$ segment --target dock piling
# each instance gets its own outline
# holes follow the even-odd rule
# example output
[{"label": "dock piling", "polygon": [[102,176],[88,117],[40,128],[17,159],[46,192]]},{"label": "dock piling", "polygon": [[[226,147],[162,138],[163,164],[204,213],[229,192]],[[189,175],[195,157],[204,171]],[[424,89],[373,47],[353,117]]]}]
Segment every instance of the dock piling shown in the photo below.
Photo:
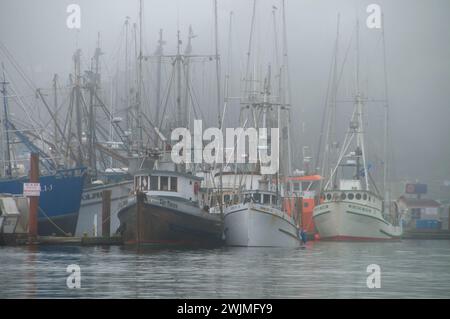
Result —
[{"label": "dock piling", "polygon": [[[30,196],[29,207],[29,232],[30,242],[37,237],[38,233],[38,216],[39,196]],[[39,183],[39,155],[36,153],[32,153],[30,159],[30,183]]]},{"label": "dock piling", "polygon": [[103,190],[102,193],[102,237],[110,237],[110,224],[111,204],[111,190]]}]

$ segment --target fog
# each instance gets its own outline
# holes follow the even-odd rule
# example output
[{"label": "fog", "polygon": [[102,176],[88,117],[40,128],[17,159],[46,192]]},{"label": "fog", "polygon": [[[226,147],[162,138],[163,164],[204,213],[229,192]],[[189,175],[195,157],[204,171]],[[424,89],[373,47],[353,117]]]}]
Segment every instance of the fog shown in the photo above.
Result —
[{"label": "fog", "polygon": [[[380,4],[385,19],[383,27],[385,32],[389,106],[391,111],[391,144],[389,148],[393,160],[391,180],[421,180],[426,182],[450,180],[450,18],[450,2],[446,0],[347,1],[323,0],[286,0],[287,39],[292,95],[292,132],[294,168],[301,168],[302,146],[310,146],[312,155],[316,157],[321,124],[336,36],[337,15],[340,14],[339,58],[342,63],[358,17],[361,24],[361,86],[366,96],[376,99],[384,98],[384,87],[381,30],[365,28],[367,6],[372,3]],[[77,47],[82,50],[83,71],[88,68],[100,33],[102,55],[102,77],[106,83],[115,73],[123,52],[121,45],[125,17],[130,17],[131,24],[138,21],[139,4],[138,0],[43,0],[37,1],[15,0],[0,0],[0,40],[9,50],[36,87],[51,89],[53,74],[57,73],[65,83],[72,68],[72,56]],[[176,30],[180,30],[184,50],[190,24],[197,38],[192,39],[193,54],[214,54],[214,13],[212,0],[144,0],[143,13],[143,55],[152,55],[156,49],[159,29],[164,29],[165,54],[176,53]],[[226,69],[231,70],[230,97],[242,96],[240,78],[244,76],[253,0],[218,0],[219,48],[221,59],[222,86]],[[276,20],[281,21],[281,2],[277,0],[258,0],[255,32],[256,50],[264,73],[267,61],[275,59],[272,11],[276,5]],[[374,103],[369,105],[370,132],[374,133],[368,143],[373,152],[379,152],[382,135],[382,105]],[[202,113],[212,126],[217,117],[215,93],[211,88],[202,96]],[[353,50],[349,51],[348,63],[339,92],[340,98],[352,98],[352,76]],[[34,94],[18,75],[1,51],[0,57],[19,93],[29,97]],[[81,8],[81,29],[77,31],[66,27],[67,5],[77,3]],[[195,76],[209,83],[215,80],[214,67],[213,63],[207,66],[194,67]],[[338,104],[339,137],[343,136],[352,107]],[[232,102],[227,117],[227,125],[233,125],[233,114],[237,114],[240,103]],[[34,102],[30,102],[30,112],[45,119],[44,109]],[[149,75],[145,84],[147,94],[151,96],[154,83]],[[228,38],[230,12],[233,12],[230,51]],[[278,28],[278,40],[281,48],[282,29]]]}]

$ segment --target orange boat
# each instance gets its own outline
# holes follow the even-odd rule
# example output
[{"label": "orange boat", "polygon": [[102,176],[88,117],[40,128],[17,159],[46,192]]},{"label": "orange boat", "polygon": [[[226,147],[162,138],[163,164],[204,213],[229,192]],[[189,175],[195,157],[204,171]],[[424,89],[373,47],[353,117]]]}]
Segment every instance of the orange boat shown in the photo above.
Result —
[{"label": "orange boat", "polygon": [[283,196],[283,208],[289,215],[294,217],[298,222],[299,227],[304,230],[305,230],[308,235],[312,235],[316,233],[315,226],[313,220],[313,211],[319,196],[319,183],[322,178],[320,175],[306,175],[302,176],[291,176],[286,178],[281,184],[287,185],[287,189],[282,192]]}]

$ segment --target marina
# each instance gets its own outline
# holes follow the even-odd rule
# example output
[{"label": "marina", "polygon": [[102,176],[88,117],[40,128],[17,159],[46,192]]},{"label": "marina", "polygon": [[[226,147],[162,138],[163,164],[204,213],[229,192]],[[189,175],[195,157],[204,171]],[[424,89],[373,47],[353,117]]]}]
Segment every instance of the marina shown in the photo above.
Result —
[{"label": "marina", "polygon": [[[160,6],[141,0],[107,6],[115,18],[80,15],[107,0],[61,6],[68,18],[51,43],[40,34],[41,45],[23,39],[21,25],[7,31],[2,22],[16,23],[0,12],[0,298],[284,298],[450,298],[450,182],[448,132],[448,90],[435,90],[436,83],[450,84],[450,73],[442,67],[443,52],[450,54],[450,48],[429,35],[415,41],[405,38],[395,24],[400,5],[389,3],[367,5],[321,0],[314,4],[284,0],[192,0],[197,6],[175,1]],[[429,73],[425,84],[419,81],[432,60],[437,73]],[[429,16],[441,14],[444,4],[432,3]],[[24,2],[5,4],[16,16]],[[421,52],[428,40],[443,50]],[[426,32],[433,34],[444,27],[429,23]],[[418,68],[411,70],[401,63],[409,57]],[[418,57],[402,46],[404,41],[415,50]],[[428,105],[427,94],[437,99]],[[310,19],[321,15],[320,24]]]}]

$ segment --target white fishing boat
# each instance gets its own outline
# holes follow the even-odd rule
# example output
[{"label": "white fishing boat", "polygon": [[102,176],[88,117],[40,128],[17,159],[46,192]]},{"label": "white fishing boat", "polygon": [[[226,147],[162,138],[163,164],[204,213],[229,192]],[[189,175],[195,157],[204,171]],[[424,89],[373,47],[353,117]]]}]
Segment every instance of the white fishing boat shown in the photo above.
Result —
[{"label": "white fishing boat", "polygon": [[[316,227],[321,239],[334,240],[391,240],[400,238],[402,230],[398,212],[391,212],[386,180],[387,172],[387,160],[384,161],[384,187],[385,195],[383,199],[377,188],[369,170],[370,166],[366,153],[364,124],[365,100],[360,92],[359,83],[359,60],[358,25],[357,23],[356,52],[357,57],[356,72],[356,92],[354,100],[354,107],[349,127],[337,159],[337,163],[332,170],[323,189],[321,197],[321,203],[314,208],[313,216]],[[327,150],[332,149],[330,145],[336,143],[329,139]],[[385,145],[387,144],[387,122],[386,124]]]},{"label": "white fishing boat", "polygon": [[294,219],[281,209],[276,193],[267,191],[250,191],[244,193],[244,202],[224,208],[224,231],[227,245],[232,246],[263,247],[299,247],[300,243],[298,235],[298,228]]}]

